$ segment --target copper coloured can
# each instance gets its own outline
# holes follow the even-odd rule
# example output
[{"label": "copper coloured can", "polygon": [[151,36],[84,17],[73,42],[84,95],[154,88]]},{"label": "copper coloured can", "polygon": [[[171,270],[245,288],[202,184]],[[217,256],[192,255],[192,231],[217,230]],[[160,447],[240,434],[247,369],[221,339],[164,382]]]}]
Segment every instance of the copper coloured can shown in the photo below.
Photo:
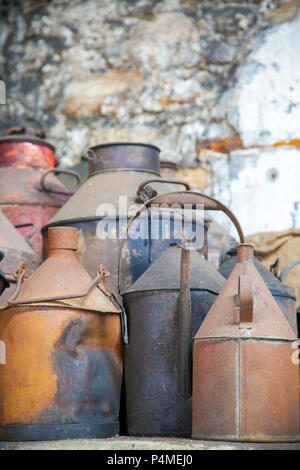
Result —
[{"label": "copper coloured can", "polygon": [[255,266],[252,245],[242,244],[238,246],[237,262],[227,281],[194,338],[193,381],[193,425],[192,438],[197,439],[210,439],[262,442],[287,442],[299,440],[299,380],[298,347],[296,335],[274,299]]}]

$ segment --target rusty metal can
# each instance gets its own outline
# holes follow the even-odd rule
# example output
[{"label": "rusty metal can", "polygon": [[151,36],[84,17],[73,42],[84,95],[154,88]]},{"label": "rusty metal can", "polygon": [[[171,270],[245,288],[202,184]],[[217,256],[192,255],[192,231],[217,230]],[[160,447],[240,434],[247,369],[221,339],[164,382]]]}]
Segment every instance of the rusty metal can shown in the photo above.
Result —
[{"label": "rusty metal can", "polygon": [[[124,305],[128,314],[129,342],[125,349],[125,382],[127,431],[129,435],[144,436],[190,436],[192,421],[192,403],[190,397],[186,398],[181,392],[181,380],[176,370],[180,367],[180,357],[179,352],[182,330],[179,325],[180,319],[180,313],[177,308],[180,295],[180,270],[181,258],[179,246],[173,246],[166,250],[148,269],[124,294]],[[197,251],[191,251],[191,303],[192,323],[188,342],[192,345],[192,339],[224,284],[225,280],[212,265],[207,262]]]},{"label": "rusty metal can", "polygon": [[[95,275],[100,261],[100,257],[110,274],[107,283],[110,290],[118,292],[118,263],[121,245],[123,241],[123,230],[126,229],[130,214],[146,200],[156,195],[172,191],[181,184],[190,189],[187,184],[178,180],[164,180],[160,175],[159,156],[160,150],[156,147],[148,144],[126,143],[115,143],[95,146],[89,149],[87,153],[89,164],[89,178],[75,194],[56,214],[43,231],[45,248],[47,247],[47,227],[62,226],[69,226],[76,227],[79,232],[79,242],[78,257],[91,276]],[[132,240],[130,247],[130,252],[136,254],[126,274],[130,286],[148,267],[174,241],[173,232],[174,221],[170,221],[170,236],[163,240],[159,235],[154,244],[152,236],[142,239]],[[158,230],[160,230],[163,224],[161,220]]]},{"label": "rusty metal can", "polygon": [[[61,173],[71,174],[80,182],[80,177],[76,173],[54,167],[55,163],[54,147],[40,135],[36,136],[34,132],[26,135],[26,129],[14,129],[8,131],[7,135],[0,139],[0,177],[1,181],[0,192],[0,207],[9,220],[15,225],[34,223],[38,228],[31,240],[34,249],[41,257],[42,251],[42,240],[41,229],[54,215],[57,211],[67,200],[71,194],[55,175]],[[22,228],[21,232],[24,236],[27,232]]]},{"label": "rusty metal can", "polygon": [[253,246],[241,243],[238,248],[237,263],[217,299],[211,308],[194,339],[193,380],[193,427],[192,438],[197,439],[213,439],[262,442],[293,441],[299,440],[299,385],[298,342],[295,334],[264,282],[253,262]]},{"label": "rusty metal can", "polygon": [[2,309],[0,317],[1,340],[6,344],[6,366],[0,368],[0,440],[45,440],[94,437],[109,437],[117,435],[119,428],[118,419],[123,365],[121,331],[121,310],[110,293],[106,289],[103,269],[92,279],[76,258],[77,240],[77,229],[68,227],[49,229],[49,257],[26,281],[23,263],[19,270],[16,290]]},{"label": "rusty metal can", "polygon": [[[131,287],[122,292],[129,322],[129,343],[125,348],[125,386],[127,431],[129,435],[145,436],[190,436],[192,428],[191,375],[191,362],[192,338],[223,286],[225,281],[215,268],[196,250],[183,249],[181,256],[178,246],[173,246],[164,251],[161,255]],[[184,192],[161,195],[149,201],[137,212],[136,217],[146,208],[159,205],[165,209],[166,205],[172,207],[176,202],[179,206],[203,204],[205,208],[225,210],[236,225],[242,239],[243,237],[241,229],[233,214],[218,201],[198,193]],[[124,259],[121,251],[120,264],[120,273]]]}]

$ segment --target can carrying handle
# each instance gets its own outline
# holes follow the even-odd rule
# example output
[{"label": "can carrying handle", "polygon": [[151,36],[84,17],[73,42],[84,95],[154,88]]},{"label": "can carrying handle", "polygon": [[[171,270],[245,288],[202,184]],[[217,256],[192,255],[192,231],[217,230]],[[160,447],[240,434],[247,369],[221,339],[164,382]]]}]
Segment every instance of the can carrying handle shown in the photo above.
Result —
[{"label": "can carrying handle", "polygon": [[121,273],[122,256],[121,255],[123,247],[131,225],[134,221],[146,209],[152,206],[167,205],[171,207],[177,204],[183,206],[186,204],[193,206],[197,206],[197,204],[203,204],[205,210],[219,210],[224,212],[230,219],[233,223],[239,235],[240,242],[244,244],[244,235],[238,220],[228,207],[216,199],[213,198],[200,193],[189,191],[184,191],[180,192],[174,192],[154,197],[140,206],[136,213],[132,216],[127,225],[123,243],[120,250],[119,262],[118,273],[119,271],[118,284],[119,294],[122,290],[121,281],[122,276]]},{"label": "can carrying handle", "polygon": [[250,276],[246,274],[239,275],[238,291],[239,313],[239,329],[248,328],[252,328],[253,324],[254,299],[253,282]]},{"label": "can carrying handle", "polygon": [[145,203],[134,216],[134,219],[139,216],[143,209],[151,206],[152,205],[156,205],[156,206],[164,204],[170,206],[177,204],[184,206],[185,204],[195,206],[198,204],[202,204],[204,206],[204,210],[221,211],[227,215],[234,225],[238,233],[240,239],[240,243],[244,243],[244,235],[242,229],[238,220],[231,210],[224,204],[218,200],[206,195],[197,192],[187,191],[188,192],[183,191],[181,192],[173,192],[158,196],[146,202]]},{"label": "can carrying handle", "polygon": [[[72,196],[76,191],[80,185],[81,183],[81,179],[80,175],[76,172],[72,170],[56,168],[50,168],[43,173],[40,179],[40,185],[42,190],[56,194],[68,196]],[[46,180],[49,175],[50,174],[64,174],[72,176],[77,180],[77,187],[74,192],[70,191],[67,191],[55,190],[50,187],[49,188],[46,184]]]},{"label": "can carrying handle", "polygon": [[181,185],[185,186],[186,190],[189,191],[191,190],[190,184],[183,180],[173,179],[153,178],[144,181],[140,184],[137,190],[137,196],[144,202],[156,196],[157,195],[156,191],[152,188],[147,186],[151,183],[159,183],[174,184]]},{"label": "can carrying handle", "polygon": [[32,227],[32,231],[24,237],[27,242],[31,241],[30,240],[36,232],[37,231],[37,227],[36,224],[32,223],[26,223],[22,224],[18,224],[14,226],[17,229],[29,227]]}]

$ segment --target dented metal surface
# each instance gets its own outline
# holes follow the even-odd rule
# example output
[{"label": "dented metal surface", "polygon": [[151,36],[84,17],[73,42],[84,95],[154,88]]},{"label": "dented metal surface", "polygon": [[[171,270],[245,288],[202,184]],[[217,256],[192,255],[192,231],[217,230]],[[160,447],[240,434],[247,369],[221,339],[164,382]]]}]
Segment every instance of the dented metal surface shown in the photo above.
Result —
[{"label": "dented metal surface", "polygon": [[1,339],[6,343],[7,365],[0,369],[0,440],[43,440],[94,437],[108,437],[115,436],[119,429],[118,419],[123,365],[122,358],[121,323],[120,319],[121,311],[106,289],[102,270],[96,284],[76,259],[77,237],[77,230],[69,227],[49,229],[49,258],[26,280],[21,280],[22,268],[19,272],[19,288],[7,302],[7,307],[0,312],[0,323]]},{"label": "dented metal surface", "polygon": [[269,441],[299,441],[299,367],[297,361],[293,361],[293,356],[299,352],[295,334],[271,294],[255,266],[253,259],[253,246],[243,244],[238,247],[237,264],[194,338],[193,413],[193,428],[192,437],[196,439],[212,439],[262,442]]},{"label": "dented metal surface", "polygon": [[[54,147],[45,140],[34,135],[25,135],[13,128],[8,135],[0,139],[0,177],[1,181],[0,192],[0,206],[3,212],[14,225],[20,224],[33,223],[37,224],[37,232],[32,238],[32,244],[36,252],[40,255],[42,254],[42,242],[41,229],[53,216],[66,201],[70,194],[54,174],[63,170],[54,168],[55,162]],[[47,186],[42,186],[46,172]],[[20,232],[25,235],[27,231]]]}]

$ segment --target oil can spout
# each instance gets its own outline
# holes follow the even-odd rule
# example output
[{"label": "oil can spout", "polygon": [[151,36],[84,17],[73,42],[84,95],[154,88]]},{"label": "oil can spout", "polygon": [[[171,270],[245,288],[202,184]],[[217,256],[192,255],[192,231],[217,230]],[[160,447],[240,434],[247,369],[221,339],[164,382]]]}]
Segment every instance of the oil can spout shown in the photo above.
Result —
[{"label": "oil can spout", "polygon": [[254,247],[250,244],[244,243],[242,243],[238,245],[237,258],[238,262],[249,261],[253,261],[254,257]]},{"label": "oil can spout", "polygon": [[76,228],[70,227],[54,227],[48,229],[48,248],[49,252],[52,250],[71,250],[76,251],[78,247],[78,232]]}]

